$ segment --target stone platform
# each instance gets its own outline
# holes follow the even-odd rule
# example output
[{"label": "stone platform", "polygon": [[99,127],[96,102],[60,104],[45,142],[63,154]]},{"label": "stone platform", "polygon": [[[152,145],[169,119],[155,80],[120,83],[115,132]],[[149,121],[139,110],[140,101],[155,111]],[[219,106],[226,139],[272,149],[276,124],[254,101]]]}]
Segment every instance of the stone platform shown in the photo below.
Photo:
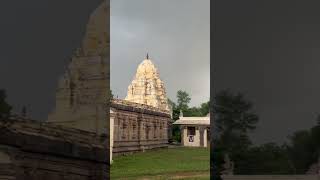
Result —
[{"label": "stone platform", "polygon": [[42,179],[51,180],[68,180],[73,179],[82,180],[105,179],[109,179],[109,148],[108,141],[109,137],[75,129],[51,125],[30,120],[15,119],[11,119],[6,121],[0,121],[0,179],[15,179],[38,180]]}]

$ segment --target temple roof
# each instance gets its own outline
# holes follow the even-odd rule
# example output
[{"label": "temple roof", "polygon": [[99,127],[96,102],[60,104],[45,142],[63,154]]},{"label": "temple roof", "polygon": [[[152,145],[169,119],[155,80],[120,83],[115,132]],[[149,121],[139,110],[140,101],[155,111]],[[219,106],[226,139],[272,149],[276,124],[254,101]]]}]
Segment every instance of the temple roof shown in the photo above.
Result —
[{"label": "temple roof", "polygon": [[110,5],[108,2],[104,1],[103,2],[92,14],[89,19],[89,21],[86,28],[86,33],[83,42],[83,50],[86,55],[90,55],[95,54],[93,55],[104,53],[108,50],[110,39],[109,35],[110,31],[109,25],[110,23],[110,19],[108,18],[110,13],[109,7]]},{"label": "temple roof", "polygon": [[210,117],[206,116],[207,117],[179,117],[179,120],[176,121],[172,124],[183,125],[210,125]]},{"label": "temple roof", "polygon": [[138,78],[142,76],[146,77],[147,78],[152,78],[153,76],[157,76],[158,74],[157,70],[155,66],[151,60],[149,59],[144,59],[140,65],[138,66],[136,76]]}]

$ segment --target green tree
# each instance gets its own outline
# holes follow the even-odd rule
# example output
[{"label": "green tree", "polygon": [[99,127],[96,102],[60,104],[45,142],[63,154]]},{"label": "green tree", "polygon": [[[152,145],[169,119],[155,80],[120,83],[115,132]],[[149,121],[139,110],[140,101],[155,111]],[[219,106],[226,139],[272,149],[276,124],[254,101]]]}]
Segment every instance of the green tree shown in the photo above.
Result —
[{"label": "green tree", "polygon": [[320,156],[320,141],[319,143],[320,135],[320,124],[317,125],[311,128],[310,132],[312,145],[313,145],[314,156],[313,157],[313,158],[316,162]]},{"label": "green tree", "polygon": [[0,90],[0,120],[7,120],[5,119],[9,118],[12,108],[6,101],[6,97],[7,98],[5,90]]},{"label": "green tree", "polygon": [[[172,110],[172,118],[174,121],[178,120],[180,115],[180,111],[182,111],[185,117],[186,116],[190,117],[199,116],[205,116],[208,114],[209,110],[209,102],[203,103],[202,103],[200,107],[193,107],[189,108],[189,104],[191,100],[191,99],[190,95],[187,92],[180,90],[177,93],[177,105],[176,103],[169,99],[168,98],[168,103]],[[173,135],[173,139],[179,142],[181,141],[181,137],[180,128],[178,125],[173,125],[173,130],[172,128]]]},{"label": "green tree", "polygon": [[319,140],[320,136],[320,117],[319,115],[316,119],[317,124],[315,126],[308,130],[302,130],[294,132],[292,136],[289,137],[289,141],[290,143],[288,146],[288,153],[290,157],[291,162],[292,161],[295,168],[295,172],[298,173],[305,173],[310,167],[313,163],[317,163],[318,160],[320,156],[320,144]]},{"label": "green tree", "polygon": [[[172,119],[175,121],[179,119],[179,115],[180,111],[177,107],[177,106],[173,101],[168,98],[168,103],[172,111]],[[173,125],[172,128],[172,136],[173,140],[175,140],[177,142],[181,142],[181,136],[180,129],[179,125]]]},{"label": "green tree", "polygon": [[[252,144],[248,134],[250,131],[254,130],[259,119],[257,115],[253,111],[253,104],[245,98],[245,96],[241,93],[235,94],[227,90],[224,90],[217,93],[214,98],[213,112],[214,116],[214,125],[216,134],[213,139],[214,143],[214,151],[220,150],[220,155],[218,159],[222,158],[224,153],[229,153],[231,160],[235,163],[234,171],[238,173],[244,170],[238,168],[246,162],[248,162],[246,155],[248,153],[249,149]],[[223,165],[221,161],[215,161],[214,165],[219,171],[223,170]],[[207,108],[207,112],[209,112],[210,102],[207,104],[202,104],[203,110]]]},{"label": "green tree", "polygon": [[175,121],[179,119],[179,115],[180,111],[177,107],[177,106],[173,101],[168,98],[168,103],[172,111],[172,119]]},{"label": "green tree", "polygon": [[192,107],[187,109],[186,108],[183,112],[183,115],[187,117],[199,117],[203,116],[200,108],[196,107]]},{"label": "green tree", "polygon": [[308,170],[309,166],[317,160],[315,157],[316,150],[314,144],[312,140],[312,135],[309,130],[302,130],[296,132],[290,137],[289,137],[291,144],[289,145],[288,152],[290,156],[290,159],[292,159],[296,172],[297,173],[304,173]]},{"label": "green tree", "polygon": [[190,103],[191,99],[189,95],[186,91],[179,90],[177,93],[177,108],[183,111],[187,110],[189,106],[187,105]]},{"label": "green tree", "polygon": [[250,147],[247,151],[241,152],[235,155],[240,159],[236,160],[238,164],[235,164],[235,174],[246,174],[250,175],[265,174],[294,174],[294,168],[290,163],[286,148],[278,145],[274,143],[268,143],[258,146]]},{"label": "green tree", "polygon": [[222,141],[224,145],[230,149],[235,148],[243,147],[247,147],[251,143],[247,135],[249,131],[254,130],[259,119],[257,115],[253,111],[253,104],[249,101],[245,99],[244,95],[240,93],[234,94],[227,90],[224,90],[216,94],[215,98],[215,102],[214,109],[215,118],[214,122],[218,132],[220,141]]},{"label": "green tree", "polygon": [[201,104],[200,109],[201,115],[204,116],[208,115],[210,111],[210,104],[211,104],[209,100],[208,102],[204,103]]}]

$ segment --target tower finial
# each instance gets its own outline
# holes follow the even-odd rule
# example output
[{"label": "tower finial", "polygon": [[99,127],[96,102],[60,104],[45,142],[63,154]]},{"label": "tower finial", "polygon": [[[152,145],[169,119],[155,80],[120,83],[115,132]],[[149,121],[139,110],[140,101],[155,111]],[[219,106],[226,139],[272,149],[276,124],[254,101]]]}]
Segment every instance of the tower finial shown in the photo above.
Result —
[{"label": "tower finial", "polygon": [[147,52],[146,59],[149,59],[149,56]]}]

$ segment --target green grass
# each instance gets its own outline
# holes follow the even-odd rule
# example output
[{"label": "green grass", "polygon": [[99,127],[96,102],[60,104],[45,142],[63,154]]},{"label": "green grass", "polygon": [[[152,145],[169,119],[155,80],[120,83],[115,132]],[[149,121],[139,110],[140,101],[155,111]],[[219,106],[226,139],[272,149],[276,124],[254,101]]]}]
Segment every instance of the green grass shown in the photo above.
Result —
[{"label": "green grass", "polygon": [[200,179],[209,179],[209,169],[210,150],[207,148],[193,148],[181,147],[182,148],[152,150],[142,153],[136,153],[131,155],[114,157],[113,162],[111,166],[111,178],[114,179],[182,179]]}]

